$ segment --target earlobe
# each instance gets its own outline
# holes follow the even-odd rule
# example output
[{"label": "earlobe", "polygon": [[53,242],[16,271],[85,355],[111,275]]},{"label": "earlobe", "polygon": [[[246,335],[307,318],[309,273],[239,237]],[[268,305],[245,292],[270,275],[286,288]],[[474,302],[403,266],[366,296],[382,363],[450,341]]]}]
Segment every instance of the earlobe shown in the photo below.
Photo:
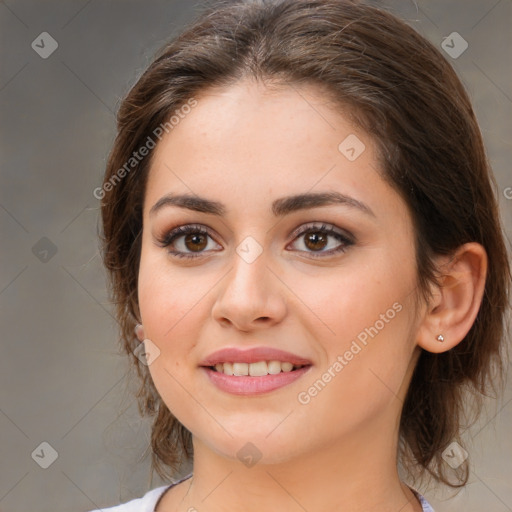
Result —
[{"label": "earlobe", "polygon": [[140,342],[144,341],[145,338],[144,331],[142,324],[137,324],[134,329],[135,334]]},{"label": "earlobe", "polygon": [[438,264],[440,275],[440,285],[436,286],[433,294],[434,298],[426,309],[417,334],[417,345],[430,352],[437,353],[448,351],[462,341],[471,328],[478,314],[484,292],[487,269],[487,255],[483,245],[474,242],[461,245],[452,256],[440,258]]}]

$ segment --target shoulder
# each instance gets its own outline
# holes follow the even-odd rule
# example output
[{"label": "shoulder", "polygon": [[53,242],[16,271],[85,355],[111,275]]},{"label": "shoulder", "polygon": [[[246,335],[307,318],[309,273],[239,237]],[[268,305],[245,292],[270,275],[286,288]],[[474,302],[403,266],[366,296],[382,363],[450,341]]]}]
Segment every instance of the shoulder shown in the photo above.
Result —
[{"label": "shoulder", "polygon": [[167,490],[176,485],[191,477],[192,472],[184,477],[168,485],[158,487],[147,492],[143,497],[134,499],[123,504],[108,508],[95,509],[89,512],[154,512],[159,500]]},{"label": "shoulder", "polygon": [[157,502],[161,495],[170,487],[175,484],[169,484],[171,485],[162,486],[148,491],[143,497],[134,499],[123,504],[108,508],[97,509],[89,512],[153,512]]},{"label": "shoulder", "polygon": [[433,508],[421,494],[414,490],[413,491],[415,495],[416,495],[422,506],[422,508],[423,512],[435,512]]}]

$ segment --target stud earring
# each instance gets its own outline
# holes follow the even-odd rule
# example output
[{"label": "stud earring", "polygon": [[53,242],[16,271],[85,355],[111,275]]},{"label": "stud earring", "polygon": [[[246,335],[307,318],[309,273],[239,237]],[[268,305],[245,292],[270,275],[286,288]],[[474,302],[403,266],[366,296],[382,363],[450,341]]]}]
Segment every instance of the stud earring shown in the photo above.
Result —
[{"label": "stud earring", "polygon": [[437,341],[442,342],[444,341],[444,336],[441,334],[437,336]]}]

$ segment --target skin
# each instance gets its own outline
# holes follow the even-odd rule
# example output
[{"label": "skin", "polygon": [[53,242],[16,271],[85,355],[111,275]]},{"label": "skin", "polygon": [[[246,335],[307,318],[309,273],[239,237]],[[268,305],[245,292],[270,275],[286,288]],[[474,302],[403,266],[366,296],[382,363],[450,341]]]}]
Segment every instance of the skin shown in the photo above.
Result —
[{"label": "skin", "polygon": [[[198,104],[155,148],[145,196],[138,294],[143,331],[139,339],[149,338],[161,352],[148,368],[164,403],[193,435],[195,476],[165,493],[157,511],[285,510],[290,511],[422,511],[419,502],[397,476],[396,459],[399,419],[403,401],[421,347],[433,351],[448,350],[462,339],[475,317],[481,298],[486,267],[485,252],[475,243],[461,248],[458,257],[441,261],[451,281],[448,289],[433,289],[433,301],[429,306],[418,300],[412,218],[402,197],[381,178],[373,141],[350,122],[349,118],[326,104],[319,89],[307,86],[271,90],[253,81],[243,81],[229,87],[209,89],[196,96]],[[237,396],[218,390],[197,366],[203,358],[225,346],[251,347],[264,345],[280,348],[310,359],[314,363],[308,374],[287,386],[261,396]],[[295,193],[338,191],[366,204],[374,215],[346,205],[332,205],[298,211],[277,219],[270,210],[272,200]],[[352,341],[398,302],[402,309],[305,405],[297,399],[350,348]],[[292,237],[293,230],[311,223],[333,225],[338,231],[351,233],[355,240],[344,252],[322,256],[304,235]],[[223,203],[227,212],[222,218],[169,205],[150,216],[150,209],[162,196],[172,192],[193,194]],[[173,228],[192,223],[211,228],[207,246],[197,251],[197,241],[185,243],[185,236],[175,240],[173,249],[200,256],[190,260],[173,256],[158,241]],[[349,161],[337,147],[351,133],[365,143],[365,149],[355,161]],[[235,250],[248,235],[257,241],[263,252],[250,264],[240,257]],[[261,453],[260,461],[248,468],[236,457],[239,450],[250,441]],[[329,234],[327,251],[344,244]],[[447,340],[441,345],[435,337],[442,332]]]}]

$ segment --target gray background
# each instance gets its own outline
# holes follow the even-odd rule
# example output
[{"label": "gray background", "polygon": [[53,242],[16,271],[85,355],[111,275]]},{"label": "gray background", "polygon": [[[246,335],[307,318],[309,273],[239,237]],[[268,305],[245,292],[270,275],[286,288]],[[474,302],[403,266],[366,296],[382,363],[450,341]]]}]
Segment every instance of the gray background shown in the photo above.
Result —
[{"label": "gray background", "polygon": [[[2,356],[0,360],[0,416],[1,448],[0,511],[84,511],[116,504],[142,495],[149,487],[165,484],[156,477],[149,483],[148,421],[139,419],[132,393],[127,360],[118,354],[116,325],[105,289],[105,277],[97,248],[98,202],[91,192],[101,183],[106,157],[115,135],[115,112],[121,98],[152,59],[153,53],[192,17],[199,4],[192,1],[59,1],[10,0],[0,3],[1,56],[0,85],[1,136],[0,229],[1,234],[0,301]],[[512,232],[512,199],[506,199],[506,187],[512,187],[511,158],[512,81],[510,59],[512,16],[512,0],[410,1],[380,2],[408,20],[439,47],[444,38],[456,30],[470,44],[458,59],[449,57],[472,97],[496,176],[498,196],[509,239]],[[485,417],[471,430],[474,441],[466,445],[474,468],[468,487],[450,500],[445,500],[456,493],[431,486],[422,489],[439,512],[455,510],[501,512],[512,511],[512,387],[509,382],[503,398],[488,401]],[[44,60],[30,46],[40,33],[47,32],[59,43],[56,51]],[[35,463],[42,441],[50,444],[59,456],[46,470]]]}]

